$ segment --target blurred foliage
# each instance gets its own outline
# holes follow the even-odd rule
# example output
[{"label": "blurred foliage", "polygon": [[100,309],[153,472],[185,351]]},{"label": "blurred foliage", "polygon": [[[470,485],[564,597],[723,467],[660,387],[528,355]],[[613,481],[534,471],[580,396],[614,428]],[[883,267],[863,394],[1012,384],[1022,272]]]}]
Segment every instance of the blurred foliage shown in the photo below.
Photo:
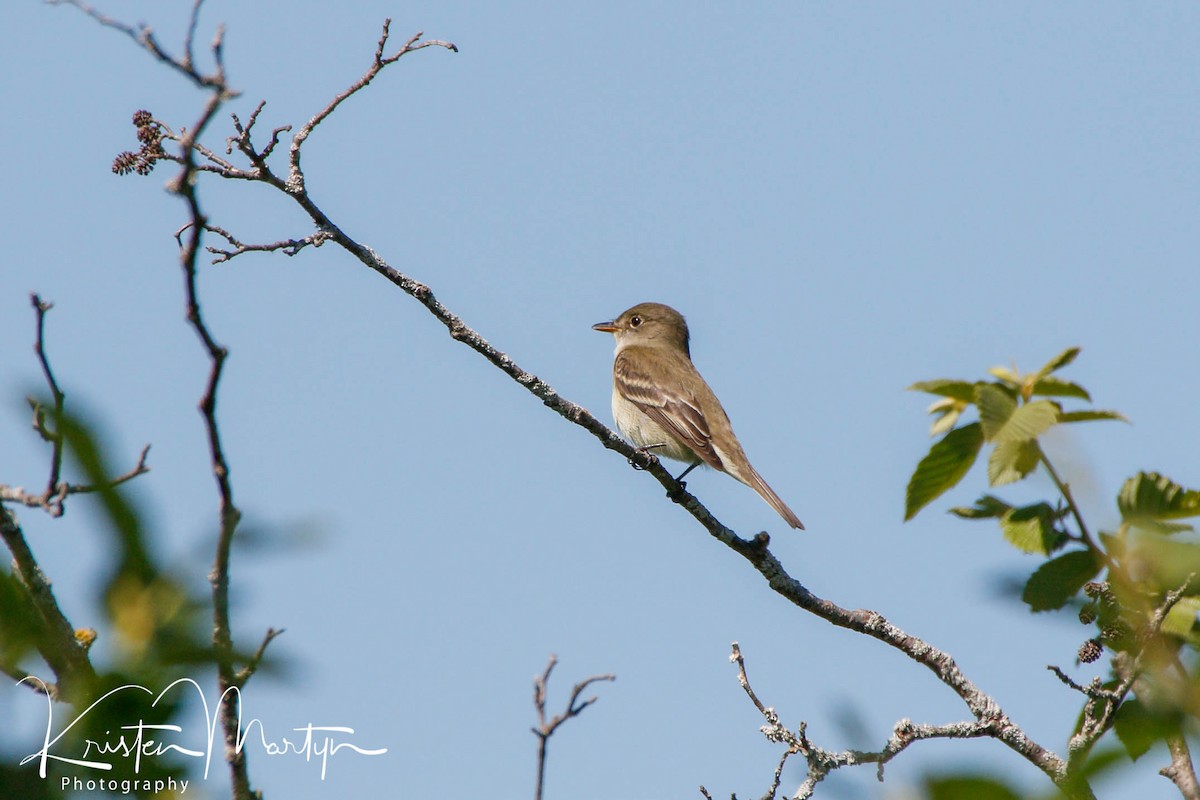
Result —
[{"label": "blurred foliage", "polygon": [[[112,763],[111,771],[90,770],[49,760],[46,781],[38,778],[38,760],[16,767],[23,758],[38,749],[41,742],[29,742],[26,752],[0,754],[0,798],[47,798],[72,796],[72,789],[62,789],[61,777],[136,780],[131,797],[164,797],[145,787],[159,780],[185,777],[196,760],[153,754],[138,760],[118,755],[96,755],[96,744],[133,743],[136,731],[122,731],[122,726],[177,724],[189,692],[174,691],[155,703],[158,694],[180,675],[207,674],[214,661],[207,616],[208,599],[190,594],[183,578],[163,566],[144,522],[145,516],[129,496],[127,485],[111,486],[117,472],[111,469],[92,426],[74,415],[53,413],[51,403],[39,403],[51,428],[62,436],[66,452],[84,485],[96,487],[92,526],[94,535],[104,538],[112,563],[100,582],[97,601],[85,608],[63,609],[68,618],[84,621],[88,627],[75,630],[75,640],[88,649],[97,638],[105,640],[109,664],[94,664],[98,678],[69,703],[54,701],[52,738],[82,713],[81,717],[50,750],[54,754],[80,759],[93,741],[89,759]],[[24,671],[54,682],[46,663],[37,657],[56,632],[43,622],[22,582],[6,567],[0,571],[0,657],[11,672]],[[198,749],[207,735],[201,723],[191,720],[182,726],[189,736],[147,729],[143,738]],[[110,695],[88,710],[92,703],[111,691]]]},{"label": "blurred foliage", "polygon": [[[1197,613],[1200,609],[1200,547],[1189,519],[1200,516],[1200,493],[1155,472],[1140,472],[1125,480],[1115,499],[1121,521],[1116,530],[1094,532],[1039,441],[1055,426],[1105,420],[1126,420],[1120,412],[1064,405],[1092,402],[1087,389],[1056,374],[1076,359],[1080,348],[1066,349],[1035,372],[1023,374],[1014,367],[993,367],[984,380],[939,379],[919,382],[908,388],[938,397],[927,409],[934,418],[930,434],[939,438],[913,471],[904,500],[906,521],[963,480],[987,446],[987,485],[994,488],[1021,481],[1040,469],[1050,477],[1056,495],[1018,506],[990,493],[982,493],[972,506],[950,508],[950,513],[967,520],[995,520],[1002,538],[1016,549],[1041,559],[1024,582],[1021,599],[1033,613],[1073,608],[1089,632],[1074,644],[1077,665],[1094,662],[1108,653],[1107,676],[1097,678],[1096,688],[1120,693],[1114,713],[1100,716],[1082,693],[1077,735],[1092,714],[1103,734],[1114,732],[1127,765],[1168,739],[1195,731],[1200,702]],[[1021,796],[1017,790],[991,775],[929,777],[924,790],[927,798],[1004,798]],[[1114,748],[1088,754],[1074,767],[1080,780],[1114,762]]]},{"label": "blurred foliage", "polygon": [[[921,796],[927,800],[1061,800],[1063,793],[1053,787],[1031,793],[1027,785],[1018,783],[1003,775],[965,770],[941,772],[925,776],[921,786]],[[1093,781],[1129,762],[1124,750],[1118,746],[1096,749],[1078,771],[1077,779],[1082,782]]]}]

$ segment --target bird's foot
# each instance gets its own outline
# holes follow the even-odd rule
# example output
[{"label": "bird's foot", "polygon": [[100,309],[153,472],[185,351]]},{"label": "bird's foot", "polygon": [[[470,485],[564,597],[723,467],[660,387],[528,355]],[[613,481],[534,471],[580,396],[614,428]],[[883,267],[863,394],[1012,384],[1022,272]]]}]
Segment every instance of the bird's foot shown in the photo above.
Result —
[{"label": "bird's foot", "polygon": [[[647,461],[649,466],[653,466],[659,463],[659,458],[650,450],[657,448],[666,446],[662,444],[655,444],[641,447],[636,450],[636,454],[644,457]],[[644,470],[648,468],[638,463],[636,457],[629,457],[628,464],[636,470]]]}]

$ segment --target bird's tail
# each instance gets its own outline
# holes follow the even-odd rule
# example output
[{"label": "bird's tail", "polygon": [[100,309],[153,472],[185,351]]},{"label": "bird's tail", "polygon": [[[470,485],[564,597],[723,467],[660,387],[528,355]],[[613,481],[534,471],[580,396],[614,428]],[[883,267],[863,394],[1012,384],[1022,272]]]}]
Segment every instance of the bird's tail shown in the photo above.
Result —
[{"label": "bird's tail", "polygon": [[743,481],[757,492],[791,527],[802,530],[804,529],[804,525],[780,497],[771,488],[752,466],[747,465],[749,473]]}]

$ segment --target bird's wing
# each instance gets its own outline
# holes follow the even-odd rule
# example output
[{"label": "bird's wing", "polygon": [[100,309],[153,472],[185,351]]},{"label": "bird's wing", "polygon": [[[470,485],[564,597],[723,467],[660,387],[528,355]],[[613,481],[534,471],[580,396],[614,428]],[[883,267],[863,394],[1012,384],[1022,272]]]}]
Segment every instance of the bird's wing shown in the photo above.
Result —
[{"label": "bird's wing", "polygon": [[633,403],[654,422],[681,441],[709,466],[724,471],[725,467],[713,446],[711,430],[697,399],[681,387],[657,385],[650,377],[647,368],[636,362],[650,363],[664,357],[651,349],[642,349],[636,361],[624,352],[617,355],[614,364],[615,386],[623,397]]}]

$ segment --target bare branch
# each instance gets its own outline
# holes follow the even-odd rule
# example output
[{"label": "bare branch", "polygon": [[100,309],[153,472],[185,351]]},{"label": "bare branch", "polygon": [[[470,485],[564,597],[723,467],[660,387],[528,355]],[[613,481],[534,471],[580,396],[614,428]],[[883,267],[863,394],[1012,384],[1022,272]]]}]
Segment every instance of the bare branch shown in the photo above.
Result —
[{"label": "bare branch", "polygon": [[1177,787],[1185,800],[1200,800],[1200,782],[1197,778],[1186,738],[1181,734],[1168,737],[1167,742],[1168,748],[1171,754],[1171,765],[1160,770],[1160,774],[1172,781]]},{"label": "bare branch", "polygon": [[222,263],[248,252],[270,252],[281,251],[288,256],[294,256],[305,247],[310,246],[319,247],[333,236],[329,232],[319,231],[299,239],[288,239],[266,244],[247,244],[240,241],[227,231],[219,226],[208,224],[205,229],[226,239],[233,249],[226,249],[210,246],[204,249],[217,257],[212,260],[213,264]]},{"label": "bare branch", "polygon": [[1116,693],[1111,690],[1103,689],[1099,677],[1094,678],[1088,686],[1081,685],[1072,679],[1060,668],[1054,665],[1047,665],[1047,669],[1051,671],[1066,685],[1092,699],[1115,701],[1119,699]]},{"label": "bare branch", "polygon": [[268,628],[257,650],[246,664],[237,674],[237,685],[239,689],[243,687],[257,670],[265,654],[267,648],[275,638],[284,633],[286,629],[280,629]]},{"label": "bare branch", "polygon": [[0,502],[13,502],[29,507],[42,508],[55,518],[64,514],[65,499],[70,495],[89,493],[110,489],[149,471],[146,461],[150,445],[145,446],[134,468],[102,484],[71,484],[61,480],[61,471],[64,452],[64,441],[60,428],[64,410],[65,395],[61,390],[54,375],[45,346],[45,315],[54,305],[44,301],[36,293],[30,296],[36,315],[36,336],[34,348],[50,391],[54,406],[52,413],[55,427],[51,429],[48,423],[46,409],[32,397],[27,399],[33,411],[32,426],[44,440],[52,444],[50,476],[45,489],[38,495],[19,487],[0,483]]},{"label": "bare branch", "polygon": [[55,517],[63,515],[65,498],[72,495],[92,493],[109,490],[151,471],[146,462],[150,447],[147,443],[143,448],[134,467],[124,473],[101,484],[77,484],[60,482],[52,493],[32,494],[21,488],[0,484],[0,501],[17,503],[30,507],[42,508]]},{"label": "bare branch", "polygon": [[548,740],[566,720],[578,716],[585,708],[594,703],[598,698],[594,696],[581,701],[580,696],[591,684],[602,681],[615,681],[615,674],[593,675],[575,684],[564,711],[548,719],[546,713],[546,702],[547,686],[550,675],[557,662],[556,656],[552,654],[543,673],[534,679],[534,702],[540,725],[531,729],[539,739],[535,798],[539,800],[543,797],[544,779]]},{"label": "bare branch", "polygon": [[34,675],[7,663],[0,662],[0,672],[12,679],[16,684],[26,686],[36,693],[47,696],[53,699],[58,699],[59,692],[56,684],[46,682]]},{"label": "bare branch", "polygon": [[[247,157],[259,172],[256,176],[260,180],[271,173],[266,161],[279,143],[279,138],[282,133],[291,131],[292,125],[285,125],[274,128],[269,142],[260,152],[254,148],[251,138],[253,128],[266,104],[263,99],[251,114],[244,127],[236,114],[231,115],[235,130],[237,135],[226,138],[226,154],[232,153],[234,146]],[[282,189],[285,185],[280,181],[277,185]]]},{"label": "bare branch", "polygon": [[816,746],[808,739],[806,723],[802,722],[794,733],[783,725],[774,709],[763,704],[751,686],[746,672],[745,663],[738,643],[734,641],[730,658],[738,666],[738,681],[747,695],[767,722],[759,729],[769,741],[787,745],[774,771],[772,781],[764,797],[774,798],[779,789],[785,764],[790,757],[798,754],[806,759],[808,766],[806,778],[793,796],[797,798],[812,797],[817,785],[836,769],[873,763],[877,765],[877,779],[883,781],[884,766],[914,742],[939,738],[968,738],[995,737],[997,729],[996,721],[968,721],[939,725],[917,724],[908,719],[897,721],[885,746],[879,751],[848,750],[840,752],[829,751]]},{"label": "bare branch", "polygon": [[406,54],[431,46],[438,46],[458,53],[457,45],[436,39],[417,44],[423,33],[417,33],[408,40],[399,51],[388,57],[382,56],[388,42],[391,18],[385,20],[371,66],[367,70],[356,82],[336,96],[300,129],[293,138],[289,154],[290,171],[288,181],[288,190],[297,193],[304,190],[304,182],[300,164],[301,146],[318,125],[334,112],[341,103],[365,87],[387,66],[394,63]]},{"label": "bare branch", "polygon": [[[224,71],[220,33],[213,42],[212,49],[217,65],[217,71],[210,75],[201,74],[194,66],[191,54],[191,44],[197,17],[203,0],[195,0],[187,40],[187,49],[185,55],[179,58],[172,57],[158,43],[151,28],[144,25],[135,27],[106,16],[91,6],[79,0],[44,0],[51,5],[67,5],[75,7],[103,26],[113,29],[129,37],[157,59],[173,68],[200,88],[219,89],[223,92],[230,91],[224,84]],[[237,94],[225,95],[231,97]]]},{"label": "bare branch", "polygon": [[204,0],[194,0],[190,15],[185,41],[183,61],[183,64],[190,69],[194,69],[194,39],[198,24],[199,12]]},{"label": "bare branch", "polygon": [[[44,302],[36,292],[30,298],[36,313],[36,331],[35,350],[54,403],[54,417],[56,427],[61,423],[65,397],[56,380],[46,354],[44,326],[46,313],[53,307],[52,303]],[[57,491],[63,455],[63,440],[60,430],[50,431],[45,424],[45,417],[40,408],[34,405],[34,425],[43,439],[50,442],[53,448],[50,475],[45,494],[48,498]]]},{"label": "bare branch", "polygon": [[[229,571],[232,542],[241,514],[235,504],[229,466],[225,456],[216,414],[218,389],[228,351],[216,342],[203,318],[197,286],[197,259],[206,222],[190,177],[193,171],[192,150],[188,147],[184,152],[185,168],[174,184],[174,189],[187,203],[191,217],[190,235],[183,244],[181,260],[185,276],[186,316],[211,361],[209,375],[199,406],[208,440],[211,468],[218,491],[218,528],[216,554],[210,577],[213,595],[213,642],[217,657],[219,688],[223,691],[237,684],[229,605]],[[225,757],[230,766],[234,798],[249,800],[252,796],[244,753],[237,748],[239,724],[233,704],[221,704],[221,719],[226,748]],[[199,130],[212,118],[220,101],[220,92],[213,94],[195,130]]]}]

